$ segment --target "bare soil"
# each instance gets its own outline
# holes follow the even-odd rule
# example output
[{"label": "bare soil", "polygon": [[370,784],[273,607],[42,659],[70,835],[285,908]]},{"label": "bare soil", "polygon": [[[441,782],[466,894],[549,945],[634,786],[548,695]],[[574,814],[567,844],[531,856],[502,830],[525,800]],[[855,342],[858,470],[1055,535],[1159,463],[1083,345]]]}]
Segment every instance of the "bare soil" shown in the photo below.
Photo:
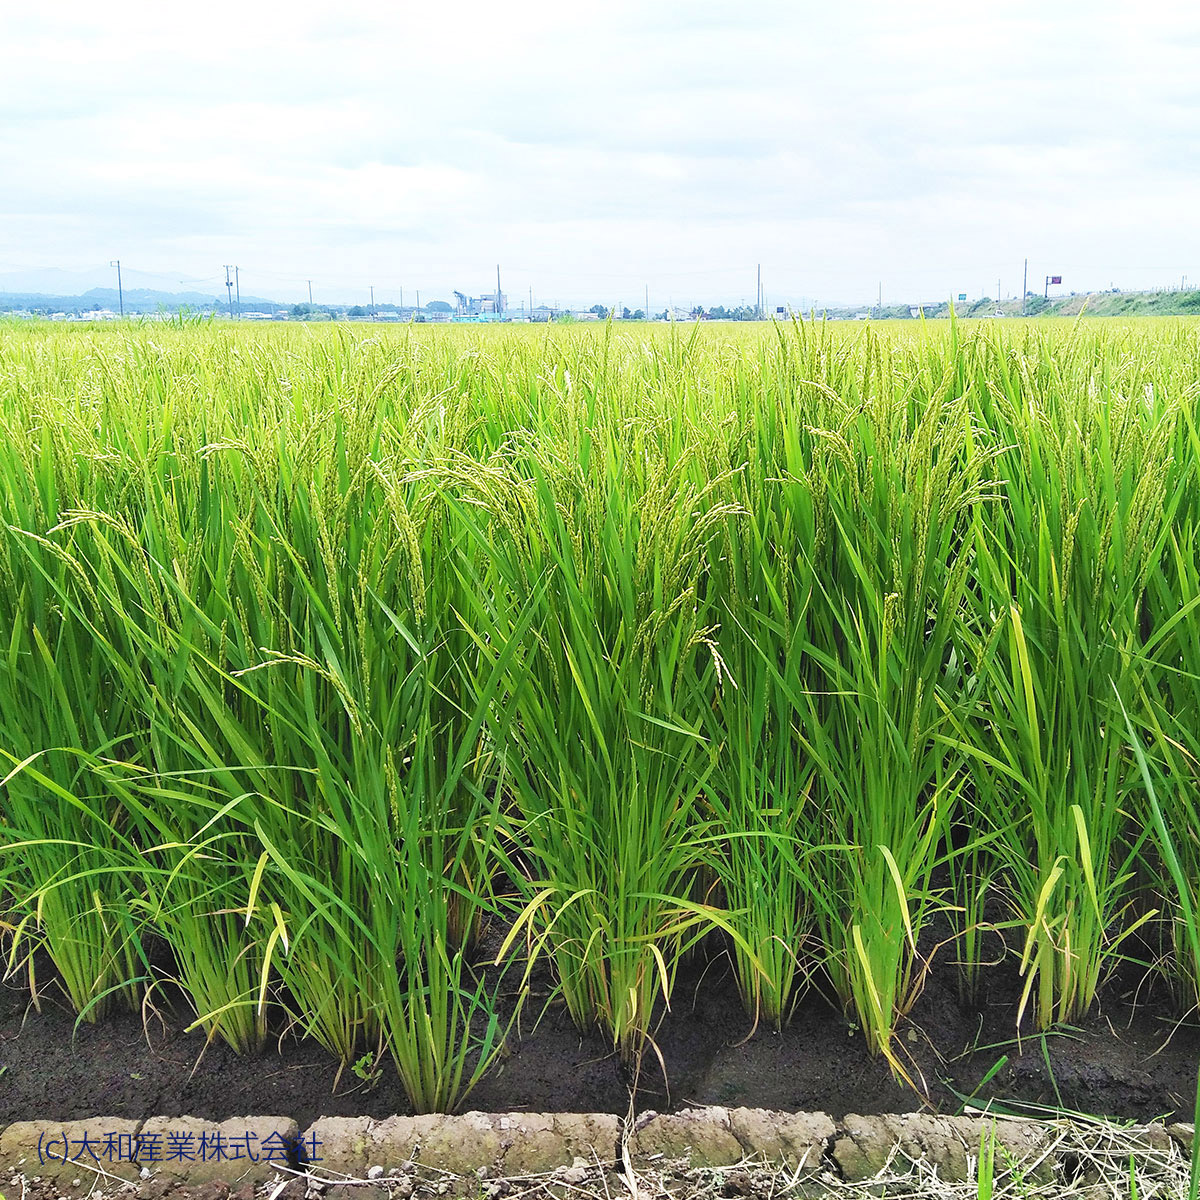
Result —
[{"label": "bare soil", "polygon": [[[1131,971],[1108,982],[1096,1010],[1079,1027],[1016,1039],[1016,968],[1011,961],[993,970],[982,1008],[960,1005],[952,966],[937,965],[900,1036],[911,1074],[925,1094],[896,1082],[885,1063],[867,1053],[862,1036],[816,987],[804,995],[784,1032],[754,1027],[740,1003],[726,959],[711,953],[690,963],[677,980],[673,1010],[664,1012],[654,1040],[660,1055],[648,1053],[636,1085],[635,1108],[665,1111],[701,1104],[866,1114],[915,1111],[958,1112],[967,1097],[977,1107],[990,1098],[1014,1112],[1037,1113],[1037,1105],[1120,1119],[1192,1119],[1200,1029],[1178,1023],[1164,997]],[[188,1115],[216,1121],[253,1113],[290,1115],[302,1128],[321,1116],[384,1116],[410,1112],[394,1072],[386,1063],[377,1083],[369,1087],[347,1070],[335,1090],[337,1064],[317,1045],[282,1032],[261,1055],[245,1058],[184,1028],[191,1017],[183,1003],[139,1014],[125,1013],[79,1028],[65,1003],[48,987],[34,1011],[27,988],[12,980],[0,988],[0,1122],[28,1119],[57,1120]],[[509,1052],[472,1092],[465,1107],[489,1111],[627,1112],[633,1081],[600,1033],[576,1031],[561,1005],[539,1001],[528,1005],[510,1037]]]}]

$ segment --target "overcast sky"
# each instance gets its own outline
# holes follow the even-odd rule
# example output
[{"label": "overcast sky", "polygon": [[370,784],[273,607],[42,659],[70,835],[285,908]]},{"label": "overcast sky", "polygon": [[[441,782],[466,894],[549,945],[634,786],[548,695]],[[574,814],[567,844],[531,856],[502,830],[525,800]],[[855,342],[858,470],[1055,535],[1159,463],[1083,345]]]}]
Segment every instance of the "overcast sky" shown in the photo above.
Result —
[{"label": "overcast sky", "polygon": [[494,0],[288,3],[97,0],[23,4],[0,0],[0,280],[50,267],[104,278],[110,258],[179,288],[223,291],[222,263],[239,263],[243,292],[298,300],[312,278],[315,300],[398,300],[492,290],[497,262],[512,302],[607,303],[650,304],[753,301],[758,262],[769,303],[867,302],[882,284],[884,303],[1019,291],[1027,255],[1031,289],[1056,272],[1068,289],[1200,284],[1200,4],[1154,0],[1010,0],[1004,3],[760,0]]}]

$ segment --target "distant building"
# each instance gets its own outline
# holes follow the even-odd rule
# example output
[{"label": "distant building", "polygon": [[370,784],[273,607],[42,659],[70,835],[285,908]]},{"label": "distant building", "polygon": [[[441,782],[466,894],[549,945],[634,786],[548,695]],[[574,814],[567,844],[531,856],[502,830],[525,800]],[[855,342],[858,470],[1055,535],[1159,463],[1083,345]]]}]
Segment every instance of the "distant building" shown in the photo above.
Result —
[{"label": "distant building", "polygon": [[456,306],[453,316],[457,319],[485,317],[490,316],[494,319],[502,315],[507,307],[507,298],[501,291],[476,297],[471,297],[455,290]]}]

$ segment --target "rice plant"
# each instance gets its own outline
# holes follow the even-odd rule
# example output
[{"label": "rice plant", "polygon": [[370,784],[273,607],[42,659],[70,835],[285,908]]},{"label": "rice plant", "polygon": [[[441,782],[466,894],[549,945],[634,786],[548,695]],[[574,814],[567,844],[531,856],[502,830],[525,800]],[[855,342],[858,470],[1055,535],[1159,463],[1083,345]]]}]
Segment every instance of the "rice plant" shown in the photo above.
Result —
[{"label": "rice plant", "polygon": [[[1157,780],[1166,795],[1182,793],[1189,822],[1180,824],[1178,811],[1171,814],[1176,820],[1169,820],[1161,803],[1156,778],[1143,749],[1139,735],[1128,713],[1121,704],[1126,730],[1135,755],[1149,810],[1150,822],[1164,868],[1164,874],[1177,893],[1175,927],[1179,935],[1181,958],[1185,956],[1193,984],[1200,976],[1200,911],[1197,907],[1197,876],[1188,870],[1188,860],[1180,857],[1179,849],[1194,844],[1197,829],[1195,804],[1188,786],[1177,772],[1176,747],[1151,714],[1152,743],[1165,757],[1158,763]],[[1196,1200],[1200,1193],[1200,1139],[1193,1138],[1191,1151],[1188,1194],[1189,1200]],[[1193,1128],[1200,1128],[1200,1068],[1198,1068],[1193,1115]],[[1191,860],[1195,851],[1184,850]]]},{"label": "rice plant", "polygon": [[[504,1046],[497,977],[483,953],[529,975],[543,961],[579,1027],[597,1028],[634,1069],[654,1040],[687,950],[713,931],[728,948],[749,1025],[783,1026],[807,983],[830,987],[873,1048],[906,1074],[899,1030],[946,935],[970,1003],[1005,942],[1036,1025],[1079,1019],[1103,989],[1107,969],[1162,928],[1161,959],[1184,1009],[1199,998],[1188,911],[1168,864],[1167,836],[1185,878],[1200,869],[1193,795],[1200,752],[1197,375],[1200,345],[1194,323],[976,326],[914,322],[866,329],[813,321],[761,328],[341,329],[4,325],[0,332],[0,923],[7,971],[62,992],[85,1021],[115,1006],[179,1002],[185,1022],[250,1053],[279,1033],[313,1039],[344,1065],[366,1053],[390,1055],[416,1109],[457,1107]],[[1126,733],[1124,711],[1154,747],[1157,821]]]},{"label": "rice plant", "polygon": [[885,358],[864,369],[862,393],[832,405],[813,468],[814,490],[828,498],[829,515],[813,571],[817,582],[810,621],[809,652],[815,668],[804,704],[804,742],[818,769],[827,846],[813,862],[826,964],[840,997],[855,1013],[869,1043],[904,1074],[894,1042],[895,1024],[910,1008],[924,981],[926,948],[919,944],[930,916],[944,904],[934,885],[934,869],[948,856],[948,836],[965,779],[961,755],[949,735],[948,711],[963,712],[971,703],[958,636],[972,563],[967,549],[993,493],[992,452],[977,439],[969,406],[948,377],[918,405],[898,391]]},{"label": "rice plant", "polygon": [[476,641],[494,657],[510,659],[496,716],[496,738],[505,755],[505,780],[515,799],[504,828],[512,849],[508,874],[526,902],[508,942],[532,922],[536,947],[549,949],[568,1010],[581,1028],[598,1023],[630,1062],[646,1047],[657,1001],[668,999],[679,956],[688,938],[718,916],[710,905],[694,900],[707,825],[700,799],[715,758],[701,719],[716,687],[719,659],[708,632],[697,622],[697,593],[706,529],[726,512],[692,487],[678,468],[621,445],[600,431],[583,462],[549,462],[534,456],[506,471],[488,463],[447,475],[462,496],[461,519],[473,527],[484,562],[468,583]]},{"label": "rice plant", "polygon": [[[1147,605],[1153,631],[1141,649],[1147,666],[1141,695],[1121,698],[1153,744],[1161,773],[1157,785],[1145,780],[1150,810],[1137,809],[1139,824],[1154,831],[1161,852],[1148,863],[1148,873],[1158,877],[1165,933],[1161,965],[1184,1013],[1200,1004],[1200,960],[1194,952],[1196,912],[1200,912],[1200,896],[1195,885],[1200,876],[1200,705],[1200,570],[1195,554],[1197,477],[1193,471],[1186,483],[1190,493],[1174,523],[1160,571],[1152,578]],[[1185,407],[1179,455],[1200,450],[1200,439],[1193,414]]]},{"label": "rice plant", "polygon": [[[1158,567],[1180,492],[1170,459],[1176,411],[1114,384],[1102,389],[1087,373],[1041,380],[1027,362],[992,391],[986,417],[1008,444],[999,465],[1007,480],[1004,506],[982,531],[976,567],[981,604],[989,617],[1002,615],[1006,630],[988,670],[986,722],[978,742],[983,767],[975,782],[984,808],[1002,815],[1005,888],[1023,932],[1020,965],[1024,985],[1018,1021],[1031,1004],[1038,1027],[1078,1019],[1092,1005],[1104,970],[1131,932],[1151,914],[1133,915],[1135,869],[1147,831],[1135,821],[1130,764],[1113,695],[1136,696],[1142,676],[1142,621],[1146,588]],[[1074,365],[1068,347],[1060,363],[1064,370]]]},{"label": "rice plant", "polygon": [[742,937],[730,945],[739,989],[748,1012],[779,1029],[785,1024],[816,959],[812,939],[816,905],[808,892],[812,858],[823,833],[815,789],[815,764],[803,743],[803,700],[811,671],[807,622],[814,589],[813,554],[821,501],[804,475],[802,432],[787,420],[792,414],[781,405],[749,434],[748,460],[738,475],[738,505],[716,550],[708,589],[725,672],[707,733],[722,751],[708,789],[718,843],[712,859],[733,927]]}]

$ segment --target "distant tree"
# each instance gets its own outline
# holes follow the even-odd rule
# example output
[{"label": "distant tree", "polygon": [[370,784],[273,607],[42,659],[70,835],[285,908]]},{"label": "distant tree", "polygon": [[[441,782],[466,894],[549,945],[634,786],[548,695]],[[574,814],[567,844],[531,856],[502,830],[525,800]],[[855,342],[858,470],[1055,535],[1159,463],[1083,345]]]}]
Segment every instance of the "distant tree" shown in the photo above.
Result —
[{"label": "distant tree", "polygon": [[645,313],[641,308],[633,312],[630,319],[637,320],[646,320]]},{"label": "distant tree", "polygon": [[591,306],[588,311],[596,314],[601,318],[607,318],[609,310],[604,306],[600,304],[596,304]]},{"label": "distant tree", "polygon": [[347,316],[353,318],[361,318],[368,315],[368,311],[365,307],[358,305],[354,305],[348,309]]},{"label": "distant tree", "polygon": [[447,302],[438,300],[428,302],[424,307],[427,311],[433,313],[449,313],[453,312],[453,307]]},{"label": "distant tree", "polygon": [[337,315],[336,310],[307,303],[300,303],[292,306],[291,311],[291,316],[296,319],[309,320],[317,319],[318,320],[331,318]]}]

